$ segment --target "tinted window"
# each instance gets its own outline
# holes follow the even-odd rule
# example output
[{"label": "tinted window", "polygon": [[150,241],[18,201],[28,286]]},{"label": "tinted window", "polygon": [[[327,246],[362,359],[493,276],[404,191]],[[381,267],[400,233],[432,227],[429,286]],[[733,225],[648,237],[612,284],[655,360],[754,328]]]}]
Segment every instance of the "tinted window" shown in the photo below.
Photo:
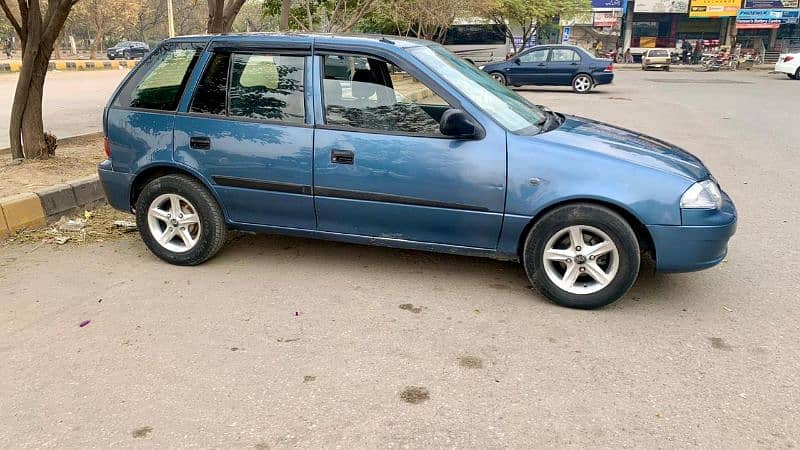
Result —
[{"label": "tinted window", "polygon": [[535,50],[530,52],[523,55],[519,58],[521,62],[525,63],[536,62],[542,62],[546,61],[548,55],[549,49],[543,49],[539,50]]},{"label": "tinted window", "polygon": [[301,56],[259,55],[234,54],[232,58],[232,63],[229,96],[229,115],[264,120],[277,120],[295,123],[305,123],[305,108],[303,83],[305,58]]},{"label": "tinted window", "polygon": [[192,112],[211,114],[224,115],[226,111],[226,99],[227,81],[230,55],[217,53],[210,61],[196,89],[190,110]]},{"label": "tinted window", "polygon": [[137,66],[136,71],[121,90],[114,103],[115,106],[139,108],[166,111],[174,111],[177,107],[182,91],[201,50],[196,44],[172,43],[160,47],[154,51],[151,56]]},{"label": "tinted window", "polygon": [[448,28],[444,41],[444,45],[456,45],[505,44],[506,40],[506,34],[503,27],[491,24],[455,25]]},{"label": "tinted window", "polygon": [[389,63],[360,56],[327,55],[325,59],[325,70],[323,84],[326,124],[365,129],[411,133],[425,135],[441,135],[439,129],[439,121],[443,112],[449,108],[448,104],[423,83]]},{"label": "tinted window", "polygon": [[553,49],[551,52],[550,60],[554,62],[569,62],[580,61],[580,58],[576,52],[570,49]]},{"label": "tinted window", "polygon": [[665,57],[669,56],[668,52],[665,50],[651,50],[647,53],[649,57]]}]

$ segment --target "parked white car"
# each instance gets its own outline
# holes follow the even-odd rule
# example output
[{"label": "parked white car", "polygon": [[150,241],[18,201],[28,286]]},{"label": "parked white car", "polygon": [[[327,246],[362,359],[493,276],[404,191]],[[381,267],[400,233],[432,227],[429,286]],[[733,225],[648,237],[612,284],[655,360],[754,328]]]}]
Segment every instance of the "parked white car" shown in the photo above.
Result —
[{"label": "parked white car", "polygon": [[791,78],[796,80],[800,80],[800,53],[789,53],[787,54],[781,54],[775,66],[775,72],[784,73]]}]

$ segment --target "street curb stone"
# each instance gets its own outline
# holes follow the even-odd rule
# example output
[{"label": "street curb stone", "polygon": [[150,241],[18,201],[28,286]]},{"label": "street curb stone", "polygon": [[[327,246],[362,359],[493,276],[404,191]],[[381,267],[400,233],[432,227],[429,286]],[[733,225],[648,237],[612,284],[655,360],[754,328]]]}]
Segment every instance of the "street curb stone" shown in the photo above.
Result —
[{"label": "street curb stone", "polygon": [[19,230],[26,229],[33,229],[57,221],[63,216],[74,214],[84,209],[90,209],[106,204],[106,197],[97,175],[74,180],[64,184],[55,185],[41,190],[35,193],[26,193],[0,198],[0,238]]},{"label": "street curb stone", "polygon": [[74,194],[76,201],[78,207],[87,208],[92,208],[100,205],[105,202],[105,195],[101,185],[100,184],[98,176],[90,176],[69,182]]},{"label": "street curb stone", "polygon": [[35,193],[24,193],[7,197],[0,199],[0,207],[2,208],[8,230],[12,232],[25,228],[34,228],[39,226],[46,225],[45,216],[43,207],[39,198]]},{"label": "street curb stone", "polygon": [[44,212],[46,220],[49,223],[58,220],[61,216],[74,214],[80,210],[73,187],[68,184],[58,184],[36,192],[40,199]]}]

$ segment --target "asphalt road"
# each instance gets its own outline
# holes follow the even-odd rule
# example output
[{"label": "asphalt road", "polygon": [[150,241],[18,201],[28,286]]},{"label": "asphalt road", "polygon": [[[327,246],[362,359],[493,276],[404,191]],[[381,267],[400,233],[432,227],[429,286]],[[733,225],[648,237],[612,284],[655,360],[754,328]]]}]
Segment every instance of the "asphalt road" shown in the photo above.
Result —
[{"label": "asphalt road", "polygon": [[170,446],[285,448],[289,447],[658,448],[786,448],[800,445],[800,355],[798,246],[793,241],[800,217],[796,131],[800,84],[777,75],[738,73],[693,74],[620,72],[616,84],[583,97],[558,89],[524,90],[526,96],[557,109],[609,121],[663,137],[700,155],[739,206],[740,224],[726,261],[710,271],[660,276],[646,268],[627,297],[600,311],[579,311],[556,307],[531,290],[520,265],[489,260],[269,236],[239,236],[211,261],[197,268],[172,267],[155,259],[136,236],[82,247],[0,246],[0,447]]},{"label": "asphalt road", "polygon": [[[128,73],[127,69],[90,72],[60,71],[49,72],[46,79],[43,97],[43,118],[45,130],[50,131],[60,138],[102,131],[102,111],[108,99],[123,78]],[[8,127],[18,74],[0,73],[0,105],[4,105],[0,110],[0,149],[9,147],[9,134]]]}]

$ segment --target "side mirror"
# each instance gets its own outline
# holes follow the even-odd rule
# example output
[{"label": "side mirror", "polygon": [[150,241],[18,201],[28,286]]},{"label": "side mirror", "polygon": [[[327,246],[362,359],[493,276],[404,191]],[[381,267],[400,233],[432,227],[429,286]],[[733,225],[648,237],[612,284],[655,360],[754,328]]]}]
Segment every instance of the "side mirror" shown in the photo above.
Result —
[{"label": "side mirror", "polygon": [[515,58],[513,61],[513,63],[517,65],[521,65],[521,61],[520,58]]},{"label": "side mirror", "polygon": [[467,113],[460,109],[451,108],[445,111],[442,115],[440,122],[440,131],[443,135],[461,139],[482,139],[485,135],[484,129],[473,119]]}]

